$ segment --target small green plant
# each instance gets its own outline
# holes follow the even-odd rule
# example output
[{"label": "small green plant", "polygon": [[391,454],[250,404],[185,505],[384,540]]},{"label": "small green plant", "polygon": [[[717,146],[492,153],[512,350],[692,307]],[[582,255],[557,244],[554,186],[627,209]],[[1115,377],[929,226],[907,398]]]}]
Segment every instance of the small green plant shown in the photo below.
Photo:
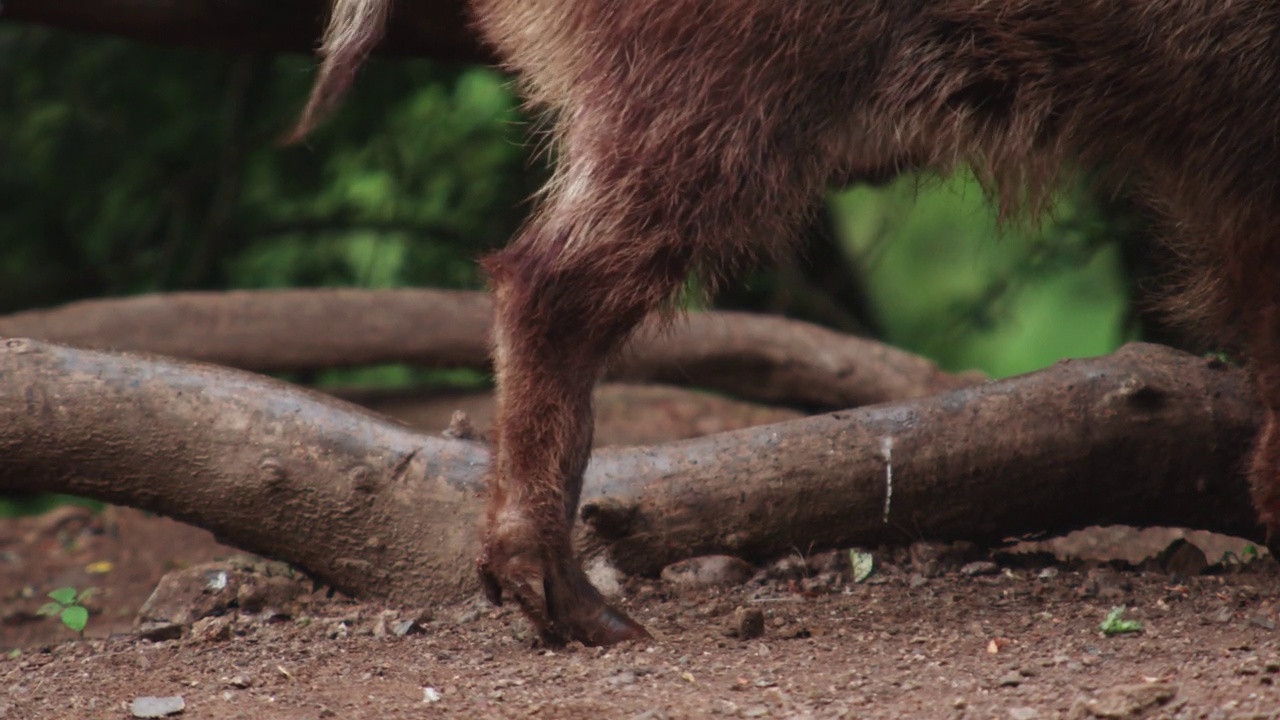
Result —
[{"label": "small green plant", "polygon": [[47,594],[51,600],[37,610],[38,615],[51,616],[58,616],[66,627],[82,635],[90,614],[83,604],[87,599],[97,592],[97,588],[90,588],[77,592],[74,587],[61,587]]},{"label": "small green plant", "polygon": [[1245,546],[1239,554],[1229,550],[1225,551],[1219,563],[1224,566],[1228,566],[1237,565],[1242,566],[1259,559],[1260,555],[1258,549],[1254,544],[1250,543]]},{"label": "small green plant", "polygon": [[1123,615],[1126,610],[1123,606],[1112,608],[1100,626],[1100,628],[1104,635],[1111,636],[1121,634],[1142,632],[1143,628],[1141,622],[1133,620],[1127,620],[1123,619]]}]

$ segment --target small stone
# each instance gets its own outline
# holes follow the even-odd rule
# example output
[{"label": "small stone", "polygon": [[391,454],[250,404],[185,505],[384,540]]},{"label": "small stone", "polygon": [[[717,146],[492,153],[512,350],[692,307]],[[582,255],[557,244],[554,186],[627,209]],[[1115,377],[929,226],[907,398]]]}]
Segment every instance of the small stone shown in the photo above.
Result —
[{"label": "small stone", "polygon": [[765,621],[763,613],[760,609],[755,608],[739,607],[734,612],[727,634],[731,637],[747,640],[761,637],[765,631]]},{"label": "small stone", "polygon": [[398,613],[392,610],[385,610],[380,613],[373,626],[371,633],[374,637],[381,638],[387,636],[389,632],[388,624],[394,621]]},{"label": "small stone", "polygon": [[984,560],[967,563],[960,568],[960,574],[971,577],[996,575],[1000,573],[1000,568],[995,562]]},{"label": "small stone", "polygon": [[1039,712],[1035,708],[1029,707],[1018,707],[1009,709],[1009,715],[1012,720],[1034,720],[1039,717]]},{"label": "small stone", "polygon": [[393,624],[391,630],[394,635],[400,637],[417,634],[424,634],[426,631],[424,627],[414,620],[403,620]]},{"label": "small stone", "polygon": [[199,620],[192,626],[190,635],[191,639],[197,642],[219,642],[229,640],[231,636],[232,618],[228,616],[215,616]]},{"label": "small stone", "polygon": [[1094,569],[1088,573],[1085,586],[1081,588],[1082,592],[1086,587],[1093,594],[1083,593],[1087,597],[1116,600],[1125,597],[1132,589],[1132,581],[1128,576],[1112,569],[1103,567]]},{"label": "small stone", "polygon": [[619,597],[622,591],[622,582],[625,577],[611,562],[607,556],[601,555],[593,558],[586,564],[585,571],[591,584],[607,598]]},{"label": "small stone", "polygon": [[808,577],[809,565],[800,555],[787,555],[771,563],[765,570],[766,577],[777,581],[798,580]]},{"label": "small stone", "polygon": [[910,563],[914,571],[926,577],[931,578],[956,570],[979,554],[977,548],[973,543],[962,541],[954,543],[941,543],[920,541],[912,544],[909,549]]},{"label": "small stone", "polygon": [[227,680],[227,684],[235,688],[244,689],[250,687],[252,683],[250,679],[243,675],[237,674]]},{"label": "small stone", "polygon": [[762,694],[762,698],[768,703],[781,706],[786,704],[788,700],[787,696],[780,688],[774,687],[768,687]]},{"label": "small stone", "polygon": [[452,414],[448,427],[443,431],[442,435],[448,438],[471,441],[476,440],[479,436],[469,416],[463,410],[455,410]]},{"label": "small stone", "polygon": [[770,712],[768,707],[764,705],[752,705],[741,710],[740,715],[746,718],[754,718],[767,716]]},{"label": "small stone", "polygon": [[1203,574],[1209,566],[1205,553],[1200,548],[1184,539],[1180,538],[1174,541],[1156,556],[1155,561],[1165,573],[1178,578],[1188,578]]},{"label": "small stone", "polygon": [[1058,577],[1060,573],[1059,569],[1055,567],[1045,567],[1036,574],[1039,579],[1052,579]]},{"label": "small stone", "polygon": [[753,570],[749,564],[739,558],[725,555],[714,555],[694,558],[669,565],[661,571],[662,580],[681,590],[691,590],[713,587],[742,585],[752,578]]},{"label": "small stone", "polygon": [[1016,671],[1012,671],[1000,677],[998,682],[1001,687],[1016,687],[1022,684],[1025,678],[1021,674]]},{"label": "small stone", "polygon": [[1073,710],[1073,717],[1085,718],[1094,717],[1121,720],[1135,719],[1147,716],[1149,710],[1169,703],[1178,694],[1178,688],[1172,684],[1155,683],[1117,686],[1101,691],[1096,699],[1079,701]]},{"label": "small stone", "polygon": [[134,718],[159,718],[180,713],[185,710],[185,702],[182,696],[161,697],[143,696],[134,699],[129,707]]},{"label": "small stone", "polygon": [[610,685],[616,686],[633,685],[637,683],[637,677],[635,673],[630,671],[624,671],[608,678],[607,681]]},{"label": "small stone", "polygon": [[140,638],[155,642],[160,642],[177,639],[181,637],[183,629],[182,624],[171,622],[150,622],[142,625],[137,629],[137,634]]}]

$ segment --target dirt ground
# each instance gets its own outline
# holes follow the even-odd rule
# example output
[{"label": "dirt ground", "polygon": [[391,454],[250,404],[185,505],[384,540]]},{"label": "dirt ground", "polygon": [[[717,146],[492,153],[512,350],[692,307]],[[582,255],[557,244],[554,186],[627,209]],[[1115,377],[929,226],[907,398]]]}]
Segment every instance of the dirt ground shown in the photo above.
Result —
[{"label": "dirt ground", "polygon": [[[864,583],[853,583],[838,554],[782,561],[735,586],[681,588],[657,579],[631,579],[620,602],[655,634],[655,642],[605,650],[574,647],[551,651],[535,647],[522,620],[509,608],[491,608],[478,599],[424,613],[399,612],[330,596],[304,582],[287,610],[222,608],[222,616],[184,629],[182,638],[152,641],[133,635],[133,616],[164,573],[233,554],[203,531],[131,510],[111,508],[99,514],[67,508],[48,516],[0,523],[0,648],[22,648],[0,658],[0,719],[131,718],[133,701],[144,696],[181,697],[186,718],[295,719],[429,717],[666,718],[705,717],[994,718],[1022,719],[1067,717],[1280,718],[1279,567],[1269,558],[1232,571],[1178,578],[1167,569],[1118,571],[1098,562],[1056,562],[1045,554],[974,565],[955,548],[923,546],[876,553],[877,571]],[[86,640],[35,612],[45,591],[61,585],[97,586]],[[1116,530],[1087,532],[1070,541],[1075,554],[1140,554],[1170,538]],[[1142,624],[1142,632],[1106,637],[1098,626],[1116,605]],[[754,610],[764,617],[762,637],[740,637]],[[1214,559],[1231,540],[1198,537]],[[422,621],[403,636],[398,622],[413,615]]]},{"label": "dirt ground", "polygon": [[[204,531],[126,508],[99,511],[65,507],[40,517],[0,521],[0,720],[70,720],[148,716],[146,697],[182,704],[182,719],[263,719],[491,717],[588,718],[806,717],[823,718],[1280,718],[1280,566],[1270,559],[1214,567],[1228,552],[1247,555],[1243,541],[1175,530],[1090,529],[1061,540],[1019,546],[1022,554],[980,552],[962,545],[878,549],[872,576],[855,583],[847,552],[783,558],[766,568],[738,567],[743,577],[721,586],[639,577],[624,582],[618,602],[653,632],[654,642],[609,649],[536,647],[523,620],[511,608],[494,608],[476,597],[450,607],[394,610],[337,597],[276,565],[242,560]],[[600,438],[621,444],[689,436],[762,422],[758,412],[652,390],[620,389],[600,402]],[[86,604],[91,614],[84,638],[36,612],[51,589],[98,587]],[[1099,626],[1116,606],[1143,626],[1139,633],[1105,636]],[[442,428],[448,416],[410,406],[384,409],[426,428]],[[468,408],[483,426],[486,406],[479,400]],[[169,621],[138,628],[140,608],[148,618]]]}]

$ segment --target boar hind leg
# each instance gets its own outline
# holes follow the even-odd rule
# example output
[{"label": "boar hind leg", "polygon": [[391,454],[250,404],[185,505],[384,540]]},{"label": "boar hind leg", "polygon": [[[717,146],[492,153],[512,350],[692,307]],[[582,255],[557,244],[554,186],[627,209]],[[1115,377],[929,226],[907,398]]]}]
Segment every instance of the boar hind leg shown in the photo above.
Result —
[{"label": "boar hind leg", "polygon": [[[600,645],[649,636],[642,627],[606,603],[580,570],[570,541],[592,438],[591,391],[606,362],[655,309],[671,308],[691,270],[723,270],[768,240],[785,244],[810,206],[819,200],[826,175],[815,161],[799,163],[770,147],[795,147],[795,143],[773,145],[767,133],[736,133],[738,118],[728,117],[724,132],[707,132],[705,123],[690,124],[690,136],[662,135],[646,145],[632,137],[575,142],[571,133],[565,159],[540,212],[511,245],[486,260],[496,303],[494,357],[498,388],[494,463],[490,471],[479,570],[490,599],[513,598],[548,643],[577,641]],[[606,157],[594,157],[578,148],[610,148]]]}]

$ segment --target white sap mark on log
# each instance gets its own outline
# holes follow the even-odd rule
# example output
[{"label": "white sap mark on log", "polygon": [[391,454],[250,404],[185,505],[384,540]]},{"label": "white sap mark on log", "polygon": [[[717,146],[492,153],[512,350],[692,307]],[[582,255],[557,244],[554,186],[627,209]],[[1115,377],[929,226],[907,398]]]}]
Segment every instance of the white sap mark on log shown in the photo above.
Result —
[{"label": "white sap mark on log", "polygon": [[893,491],[893,480],[892,453],[894,440],[892,436],[883,438],[882,437],[880,450],[886,464],[886,491],[883,515],[883,522],[888,525],[890,516]]}]

